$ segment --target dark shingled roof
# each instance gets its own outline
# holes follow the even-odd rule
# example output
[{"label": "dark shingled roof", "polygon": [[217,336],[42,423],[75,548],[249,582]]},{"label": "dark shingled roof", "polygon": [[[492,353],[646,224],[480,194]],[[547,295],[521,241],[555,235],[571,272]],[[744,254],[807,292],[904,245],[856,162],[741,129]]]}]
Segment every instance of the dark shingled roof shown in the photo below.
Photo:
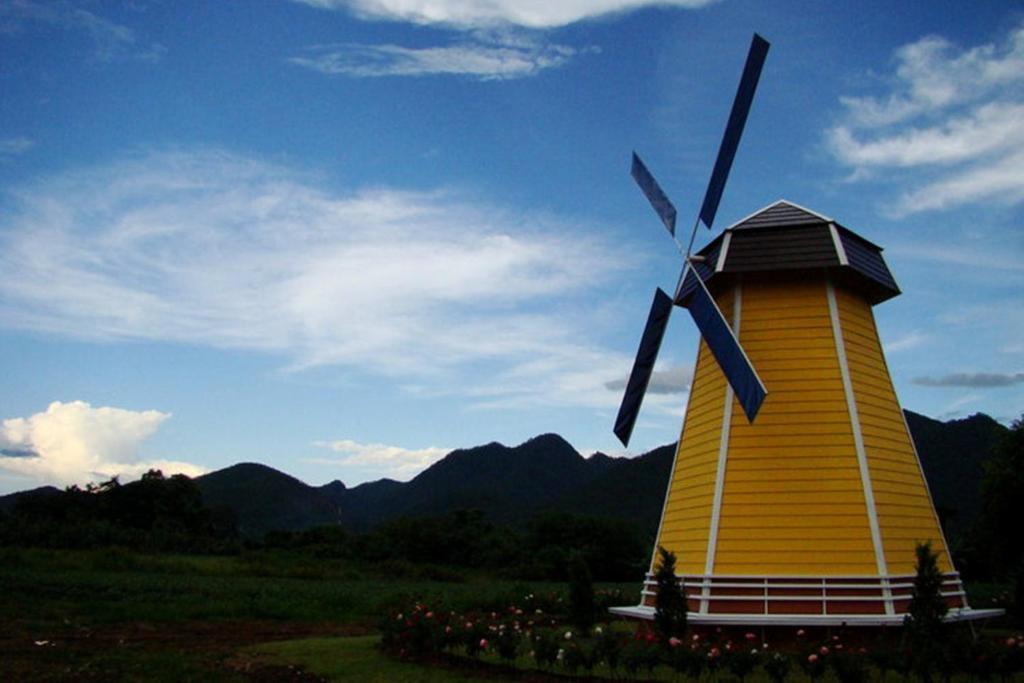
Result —
[{"label": "dark shingled roof", "polygon": [[[837,278],[863,293],[873,305],[898,295],[900,291],[881,255],[881,248],[825,216],[786,201],[781,200],[732,225],[697,254],[704,260],[694,262],[695,270],[710,287],[714,281],[745,272],[789,271],[803,269],[827,269],[834,272]],[[677,292],[676,303],[684,303],[689,298],[695,283]]]}]

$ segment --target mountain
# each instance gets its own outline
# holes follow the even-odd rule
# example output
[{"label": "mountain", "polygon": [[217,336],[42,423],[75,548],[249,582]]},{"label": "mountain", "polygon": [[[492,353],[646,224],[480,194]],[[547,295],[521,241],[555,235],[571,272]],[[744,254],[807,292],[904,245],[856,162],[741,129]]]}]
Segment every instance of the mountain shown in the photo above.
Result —
[{"label": "mountain", "polygon": [[334,524],[342,521],[337,503],[330,496],[338,490],[332,484],[319,488],[309,486],[297,479],[265,465],[254,463],[241,463],[195,478],[206,507],[231,509],[235,513],[240,534],[247,537],[258,537],[271,530],[297,530],[323,524]]},{"label": "mountain", "polygon": [[[339,523],[352,531],[363,532],[396,517],[441,515],[458,509],[479,509],[496,522],[521,524],[540,511],[557,511],[614,517],[630,521],[650,536],[656,531],[676,445],[665,445],[635,458],[613,458],[600,453],[586,459],[559,435],[544,434],[514,447],[493,443],[452,452],[407,483],[385,479],[348,488],[339,481],[314,488],[271,468],[253,464],[238,465],[197,478],[208,505],[234,508],[244,534],[256,536],[270,529],[298,529],[319,524]],[[932,495],[951,542],[968,528],[980,509],[980,485],[984,465],[997,442],[1008,430],[984,414],[944,423],[906,410],[906,415]]]},{"label": "mountain", "polygon": [[962,419],[942,422],[905,410],[909,428],[913,436],[931,494],[948,540],[954,547],[958,537],[967,532],[981,509],[980,487],[985,463],[991,457],[993,449],[1008,432],[1007,428],[986,415],[978,414]]},{"label": "mountain", "polygon": [[574,489],[557,501],[553,508],[563,511],[586,515],[600,514],[626,519],[653,537],[659,523],[675,452],[675,444],[668,444],[635,458],[609,458],[610,462],[604,470],[588,482]]},{"label": "mountain", "polygon": [[[207,507],[232,509],[243,536],[258,537],[271,530],[298,530],[318,525],[339,524],[352,532],[365,532],[382,523],[403,516],[435,516],[461,509],[478,509],[494,521],[521,525],[538,512],[561,512],[618,518],[631,522],[650,537],[656,532],[676,445],[666,445],[634,458],[615,458],[599,453],[586,459],[558,434],[543,434],[512,448],[498,443],[453,451],[407,483],[384,479],[349,488],[337,480],[316,488],[268,466],[246,462],[195,478]],[[951,543],[968,528],[980,510],[980,485],[984,464],[1008,429],[983,414],[944,423],[909,411],[905,412],[935,502]],[[0,510],[13,508],[20,496],[51,495],[59,490],[47,487],[0,497]]]},{"label": "mountain", "polygon": [[12,493],[4,496],[0,496],[0,512],[9,512],[15,508],[19,501],[50,497],[61,493],[61,490],[52,486],[43,486],[34,489]]}]

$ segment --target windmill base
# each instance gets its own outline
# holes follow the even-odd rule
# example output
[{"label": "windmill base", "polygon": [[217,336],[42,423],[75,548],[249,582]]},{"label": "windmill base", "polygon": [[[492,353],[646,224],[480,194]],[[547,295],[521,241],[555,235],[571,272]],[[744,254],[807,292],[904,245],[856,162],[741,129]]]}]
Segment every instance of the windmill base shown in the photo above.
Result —
[{"label": "windmill base", "polygon": [[[808,614],[707,614],[688,612],[687,623],[692,626],[729,626],[756,627],[765,626],[836,627],[842,626],[853,627],[898,627],[903,625],[905,615],[845,614],[814,615]],[[995,618],[1004,615],[1005,611],[1001,609],[974,609],[969,607],[951,610],[944,619],[947,623]],[[655,607],[643,605],[615,607],[608,609],[612,614],[623,617],[649,621],[654,619]]]},{"label": "windmill base", "polygon": [[[903,624],[912,596],[914,575],[862,576],[709,576],[679,576],[680,586],[687,598],[688,622],[693,625],[774,626],[788,625],[811,626],[899,626]],[[1005,610],[969,608],[958,572],[943,574],[942,595],[950,608],[944,620],[948,622],[970,621],[1001,616]],[[652,621],[655,611],[656,583],[653,574],[647,574],[640,605],[609,608],[613,615]]]}]

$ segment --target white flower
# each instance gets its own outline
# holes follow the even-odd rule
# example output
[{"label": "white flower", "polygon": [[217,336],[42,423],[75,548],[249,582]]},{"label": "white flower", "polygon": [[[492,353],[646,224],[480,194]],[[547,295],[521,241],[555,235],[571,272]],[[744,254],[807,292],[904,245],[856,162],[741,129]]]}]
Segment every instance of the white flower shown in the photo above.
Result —
[{"label": "white flower", "polygon": [[603,631],[601,627],[599,626],[595,628],[594,631],[596,635],[602,635],[603,633]]},{"label": "white flower", "polygon": [[572,633],[571,631],[567,631],[564,635],[564,637],[566,640],[570,640],[572,637]]},{"label": "white flower", "polygon": [[557,653],[556,658],[558,661],[562,661],[564,659],[564,655],[565,653],[564,649],[559,649]]}]

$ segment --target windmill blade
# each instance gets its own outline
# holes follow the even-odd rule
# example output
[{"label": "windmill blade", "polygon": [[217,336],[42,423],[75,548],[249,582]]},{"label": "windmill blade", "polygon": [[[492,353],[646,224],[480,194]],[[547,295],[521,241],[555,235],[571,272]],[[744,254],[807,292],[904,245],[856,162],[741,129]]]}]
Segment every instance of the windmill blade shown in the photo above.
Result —
[{"label": "windmill blade", "polygon": [[753,37],[738,89],[700,212],[700,219],[709,230],[712,226],[731,167],[739,144],[770,44],[755,32]]},{"label": "windmill blade", "polygon": [[615,424],[614,432],[623,444],[627,446],[649,383],[670,315],[673,304],[672,299],[662,289],[657,288],[648,318]]},{"label": "windmill blade", "polygon": [[632,176],[664,224],[669,233],[674,237],[677,212],[674,206],[665,194],[657,182],[637,154],[633,151],[631,170]]},{"label": "windmill blade", "polygon": [[682,287],[692,288],[693,293],[686,305],[702,336],[728,381],[743,408],[749,422],[753,422],[766,396],[767,391],[727,322],[703,282],[690,265],[687,265]]}]

